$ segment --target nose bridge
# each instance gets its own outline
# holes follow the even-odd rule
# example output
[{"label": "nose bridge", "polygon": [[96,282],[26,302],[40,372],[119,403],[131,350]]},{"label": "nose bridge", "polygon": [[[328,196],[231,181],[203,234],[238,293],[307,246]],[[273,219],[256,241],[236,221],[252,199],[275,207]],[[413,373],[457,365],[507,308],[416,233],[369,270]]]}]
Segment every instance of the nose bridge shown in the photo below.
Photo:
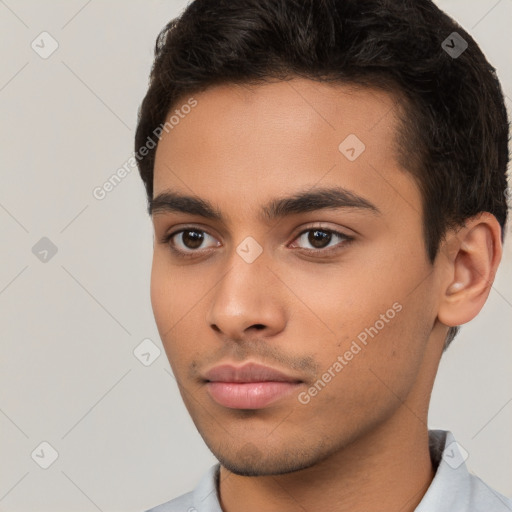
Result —
[{"label": "nose bridge", "polygon": [[242,336],[246,328],[256,325],[264,326],[272,330],[280,329],[284,320],[283,306],[276,295],[275,278],[268,266],[268,259],[262,248],[254,239],[250,240],[245,239],[231,254],[226,266],[228,270],[215,289],[207,317],[207,322],[211,327],[215,326],[230,337]]},{"label": "nose bridge", "polygon": [[242,256],[238,253],[245,248],[241,243],[229,259],[228,266],[229,270],[220,283],[215,294],[215,300],[219,306],[233,309],[242,312],[245,308],[256,307],[268,286],[262,286],[263,282],[266,281],[265,274],[269,271],[266,265],[266,259],[261,255],[253,259],[254,255],[250,249],[246,252],[242,252]]}]

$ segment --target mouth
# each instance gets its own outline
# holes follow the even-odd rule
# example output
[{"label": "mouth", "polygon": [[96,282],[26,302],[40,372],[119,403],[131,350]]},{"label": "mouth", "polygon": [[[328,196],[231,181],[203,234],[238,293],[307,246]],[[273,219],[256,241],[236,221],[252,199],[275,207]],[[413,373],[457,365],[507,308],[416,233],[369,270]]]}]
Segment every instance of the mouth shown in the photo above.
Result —
[{"label": "mouth", "polygon": [[272,404],[288,395],[298,388],[304,382],[297,378],[275,369],[254,363],[250,363],[243,366],[223,365],[217,366],[205,373],[204,378],[209,395],[218,404],[225,407],[235,409],[260,409]]}]

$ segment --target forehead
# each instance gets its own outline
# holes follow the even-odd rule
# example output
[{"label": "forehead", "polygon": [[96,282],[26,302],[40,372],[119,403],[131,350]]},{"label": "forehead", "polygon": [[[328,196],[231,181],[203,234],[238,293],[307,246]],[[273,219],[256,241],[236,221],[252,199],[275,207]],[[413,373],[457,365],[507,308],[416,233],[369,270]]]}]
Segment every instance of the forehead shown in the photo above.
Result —
[{"label": "forehead", "polygon": [[[413,178],[398,165],[395,138],[398,127],[396,97],[384,91],[346,85],[321,83],[297,78],[291,80],[249,86],[230,84],[213,87],[193,96],[197,104],[191,109],[181,109],[188,99],[178,102],[169,114],[179,117],[179,122],[163,135],[157,147],[154,176],[154,196],[171,189],[209,199],[219,204],[236,204],[238,216],[273,197],[317,186],[341,186],[358,194],[376,199],[385,209],[386,195],[390,204],[400,195],[407,195],[409,202],[420,201]],[[239,210],[242,205],[233,198],[243,198],[244,211]]]}]

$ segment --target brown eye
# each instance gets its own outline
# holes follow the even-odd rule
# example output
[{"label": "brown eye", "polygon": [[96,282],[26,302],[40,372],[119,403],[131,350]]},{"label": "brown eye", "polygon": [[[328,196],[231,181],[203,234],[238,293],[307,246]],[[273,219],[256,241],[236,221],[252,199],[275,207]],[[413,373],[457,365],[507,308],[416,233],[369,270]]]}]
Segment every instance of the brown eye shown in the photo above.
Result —
[{"label": "brown eye", "polygon": [[[329,253],[338,249],[352,241],[353,237],[344,234],[333,230],[318,227],[305,230],[296,238],[295,244],[307,252],[323,254],[325,253]],[[331,242],[337,242],[332,244]]]},{"label": "brown eye", "polygon": [[308,241],[314,248],[320,249],[326,247],[329,243],[332,237],[332,234],[323,230],[313,230],[309,230]]},{"label": "brown eye", "polygon": [[[215,238],[203,230],[195,228],[185,228],[164,236],[161,242],[168,245],[172,252],[176,255],[184,257],[192,257],[196,255],[204,254],[205,250],[213,247],[217,247],[221,245]],[[209,245],[207,245],[209,239],[211,239]]]},{"label": "brown eye", "polygon": [[203,232],[195,230],[185,230],[181,232],[181,240],[185,247],[189,249],[196,249],[200,247],[204,240],[204,236]]}]

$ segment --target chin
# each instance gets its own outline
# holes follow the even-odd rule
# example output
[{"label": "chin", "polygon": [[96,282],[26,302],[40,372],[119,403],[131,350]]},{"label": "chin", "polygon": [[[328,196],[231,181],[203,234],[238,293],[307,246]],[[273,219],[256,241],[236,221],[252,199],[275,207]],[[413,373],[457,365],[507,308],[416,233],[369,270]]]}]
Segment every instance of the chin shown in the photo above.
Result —
[{"label": "chin", "polygon": [[230,458],[217,457],[221,465],[231,472],[237,475],[254,477],[259,476],[273,476],[296,472],[315,465],[315,461],[309,464],[299,463],[301,464],[295,464],[290,459],[278,461],[264,461],[260,460],[251,462],[247,461],[234,460]]},{"label": "chin", "polygon": [[280,475],[295,472],[306,469],[319,463],[325,457],[319,454],[306,454],[302,448],[293,453],[288,449],[281,451],[260,449],[254,443],[247,443],[238,449],[232,446],[227,448],[230,450],[228,454],[225,450],[214,450],[210,449],[221,465],[232,473],[242,476],[263,476]]}]

